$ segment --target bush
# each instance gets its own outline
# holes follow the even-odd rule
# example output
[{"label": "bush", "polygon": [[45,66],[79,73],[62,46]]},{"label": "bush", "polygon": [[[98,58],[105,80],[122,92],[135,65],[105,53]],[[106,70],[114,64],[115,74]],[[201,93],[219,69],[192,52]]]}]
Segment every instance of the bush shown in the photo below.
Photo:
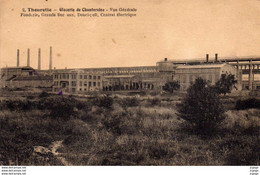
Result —
[{"label": "bush", "polygon": [[50,116],[54,118],[58,118],[69,119],[71,115],[76,114],[76,109],[78,102],[78,101],[73,98],[69,98],[58,96],[59,97],[55,97],[45,98],[41,99],[38,104],[38,109],[45,110],[50,110]]},{"label": "bush", "polygon": [[122,99],[119,101],[120,105],[124,108],[131,107],[139,106],[140,103],[139,102],[137,98],[135,97],[131,98],[127,97],[127,98]]},{"label": "bush", "polygon": [[236,103],[236,107],[234,107],[238,110],[243,110],[247,109],[254,108],[260,109],[260,101],[259,99],[251,98],[252,99],[242,100],[238,100]]},{"label": "bush", "polygon": [[76,104],[77,102],[76,106],[78,110],[83,110],[87,112],[91,110],[92,104],[90,102],[82,101],[77,101]]},{"label": "bush", "polygon": [[148,99],[148,102],[153,106],[161,104],[159,103],[161,102],[159,98],[151,98],[153,99]]},{"label": "bush", "polygon": [[239,136],[235,137],[233,135],[222,141],[224,142],[220,144],[220,149],[225,149],[227,150],[226,165],[259,165],[260,158],[260,154],[259,137],[257,137]]},{"label": "bush", "polygon": [[52,104],[51,111],[50,113],[51,117],[56,118],[61,118],[66,119],[64,120],[71,118],[69,117],[75,113],[74,109],[76,105],[74,100],[69,99],[65,98],[61,97],[63,98],[57,98],[57,100],[53,103]]},{"label": "bush", "polygon": [[218,93],[226,95],[226,93],[230,93],[232,89],[237,82],[237,80],[235,80],[235,75],[231,74],[221,74],[221,77],[219,81],[215,83],[217,84],[214,86]]},{"label": "bush", "polygon": [[95,102],[94,103],[99,107],[110,109],[112,108],[113,102],[113,98],[112,98],[108,96],[105,96],[97,98]]},{"label": "bush", "polygon": [[178,81],[170,81],[172,82],[168,82],[163,86],[163,90],[167,91],[168,92],[172,93],[177,90],[180,89],[180,85]]},{"label": "bush", "polygon": [[117,115],[105,115],[104,120],[102,122],[105,127],[107,131],[111,132],[116,135],[121,135],[122,131],[121,130],[121,126],[120,128],[122,121],[122,120],[121,116]]},{"label": "bush", "polygon": [[43,91],[39,96],[39,98],[45,98],[51,96],[45,91]]},{"label": "bush", "polygon": [[[21,165],[26,159],[32,155],[33,149],[33,145],[31,137],[31,133],[19,127],[16,127],[15,130],[9,130],[9,131],[1,129],[0,134],[0,161],[3,161],[5,165],[10,165],[10,161],[14,162],[15,165]],[[6,122],[1,121],[1,125]]]},{"label": "bush", "polygon": [[2,105],[0,105],[4,108],[6,108],[12,111],[27,111],[32,109],[36,106],[35,102],[28,100],[22,100],[17,99],[13,100],[9,100],[2,102]]},{"label": "bush", "polygon": [[182,101],[182,103],[178,105],[178,114],[181,118],[185,120],[185,121],[191,129],[197,133],[205,135],[211,134],[218,128],[220,124],[225,118],[224,112],[225,112],[220,100],[219,94],[204,80],[200,78],[196,79],[194,84],[191,85],[187,91],[187,95]]},{"label": "bush", "polygon": [[35,99],[35,96],[30,95],[26,97],[28,98],[26,99],[30,100]]}]

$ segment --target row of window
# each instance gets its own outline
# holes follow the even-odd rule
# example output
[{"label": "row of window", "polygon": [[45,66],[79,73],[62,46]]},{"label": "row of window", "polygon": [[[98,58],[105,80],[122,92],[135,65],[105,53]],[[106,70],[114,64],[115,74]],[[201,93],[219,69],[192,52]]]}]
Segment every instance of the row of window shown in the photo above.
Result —
[{"label": "row of window", "polygon": [[[93,84],[94,87],[98,86],[99,88],[101,86],[101,82],[91,82],[83,81],[85,82],[81,81],[79,82],[79,86],[87,86],[91,87]],[[73,87],[77,86],[77,82],[75,81],[71,81],[71,86],[75,86]],[[58,81],[54,81],[54,85],[57,86],[58,86]],[[67,86],[69,86],[69,82],[67,82]]]},{"label": "row of window", "polygon": [[[82,79],[92,79],[92,77],[95,81],[97,79],[100,80],[101,78],[101,76],[91,75],[79,75],[79,78]],[[54,77],[54,79],[60,79],[58,78],[63,79],[69,79],[69,74],[59,74],[61,75],[55,74]],[[76,79],[77,74],[71,74],[71,79]]]},{"label": "row of window", "polygon": [[200,77],[203,79],[208,80],[209,80],[209,81],[214,83],[216,79],[218,79],[217,75],[211,74],[207,74],[209,75],[181,75],[179,76],[179,80],[183,83],[188,83],[196,81],[194,80]]},{"label": "row of window", "polygon": [[100,80],[101,78],[101,76],[92,75],[94,76],[90,75],[80,75],[79,78],[82,79],[92,79],[92,77],[95,81],[97,79]]},{"label": "row of window", "polygon": [[[87,82],[85,80],[84,82],[80,81],[79,84],[79,86],[84,86],[82,85],[87,86]],[[95,87],[96,86],[100,87],[101,83],[99,82],[93,82],[93,86]],[[88,86],[91,87],[92,86],[92,82],[88,82]]]}]

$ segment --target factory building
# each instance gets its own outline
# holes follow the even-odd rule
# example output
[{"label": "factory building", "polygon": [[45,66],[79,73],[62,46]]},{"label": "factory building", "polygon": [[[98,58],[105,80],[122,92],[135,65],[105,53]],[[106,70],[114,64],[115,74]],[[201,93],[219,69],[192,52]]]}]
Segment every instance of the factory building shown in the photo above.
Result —
[{"label": "factory building", "polygon": [[1,71],[1,87],[4,88],[25,88],[29,87],[34,88],[38,87],[41,88],[51,88],[53,82],[52,80],[52,76],[48,75],[42,75],[40,74],[35,70],[31,67],[26,66],[22,66],[20,67],[10,67],[2,68]]},{"label": "factory building", "polygon": [[158,89],[159,86],[158,81],[160,79],[156,79],[156,77],[151,77],[151,75],[144,74],[142,75],[144,76],[136,75],[106,75],[104,76],[103,87],[103,91],[126,91],[145,90],[154,90]]},{"label": "factory building", "polygon": [[[54,92],[83,93],[94,91],[136,91],[145,90],[158,91],[163,90],[163,88],[167,82],[178,81],[180,84],[180,90],[185,91],[196,78],[200,77],[214,84],[219,80],[222,74],[234,74],[238,82],[237,88],[241,91],[241,88],[250,90],[259,89],[260,85],[255,77],[259,74],[260,58],[232,58],[218,59],[218,54],[215,54],[215,59],[209,59],[209,55],[206,53],[206,59],[178,60],[171,60],[165,59],[156,63],[156,66],[119,67],[97,68],[66,69],[52,69],[52,47],[50,47],[50,51],[49,70],[41,70],[41,49],[38,50],[38,69],[33,69],[30,65],[30,49],[27,50],[27,66],[20,66],[19,53],[19,48],[17,51],[17,67],[7,67],[1,69],[1,78],[0,87],[46,87],[51,88]],[[242,75],[248,75],[248,80],[242,80]]]},{"label": "factory building", "polygon": [[27,66],[20,66],[20,51],[21,50],[17,49],[17,66],[15,67],[9,67],[1,68],[0,75],[1,80],[0,83],[0,87],[3,88],[23,88],[21,89],[28,88],[40,88],[45,90],[49,90],[52,89],[53,82],[53,78],[51,73],[52,65],[52,47],[50,47],[50,69],[48,70],[41,70],[41,51],[39,48],[38,53],[38,69],[33,69],[30,65],[30,49],[27,49]]},{"label": "factory building", "polygon": [[86,71],[82,69],[77,69],[69,70],[63,69],[61,70],[53,70],[53,90],[54,92],[58,92],[79,93],[84,93],[92,91],[101,91],[103,88],[103,75],[97,72],[92,72]]},{"label": "factory building", "polygon": [[236,75],[236,69],[235,67],[225,63],[221,63],[217,64],[212,64],[192,65],[182,65],[177,67],[175,73],[174,80],[179,82],[180,84],[180,90],[184,91],[188,89],[188,88],[195,80],[196,79],[200,77],[201,78],[206,80],[210,82],[211,85],[213,85],[221,78],[221,74],[231,74]]}]

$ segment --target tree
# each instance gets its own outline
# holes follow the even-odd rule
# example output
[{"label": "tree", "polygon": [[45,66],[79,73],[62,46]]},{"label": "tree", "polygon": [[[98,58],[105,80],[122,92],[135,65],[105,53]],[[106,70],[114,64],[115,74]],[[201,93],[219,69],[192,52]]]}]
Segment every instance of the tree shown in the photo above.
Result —
[{"label": "tree", "polygon": [[235,80],[235,75],[231,74],[221,74],[221,77],[219,81],[217,82],[216,83],[215,87],[217,91],[219,94],[223,94],[226,95],[226,94],[231,92],[231,91],[233,87],[237,88],[234,86],[237,82],[237,80]]},{"label": "tree", "polygon": [[170,81],[172,82],[168,82],[164,85],[163,90],[167,91],[168,92],[173,93],[174,91],[179,89],[180,87],[180,85],[178,81]]},{"label": "tree", "polygon": [[207,135],[211,134],[217,129],[219,125],[225,118],[224,112],[225,112],[220,99],[219,95],[213,87],[208,84],[205,79],[199,78],[195,80],[195,83],[190,86],[187,91],[187,94],[180,104],[178,106],[178,114],[192,130],[200,134]]}]

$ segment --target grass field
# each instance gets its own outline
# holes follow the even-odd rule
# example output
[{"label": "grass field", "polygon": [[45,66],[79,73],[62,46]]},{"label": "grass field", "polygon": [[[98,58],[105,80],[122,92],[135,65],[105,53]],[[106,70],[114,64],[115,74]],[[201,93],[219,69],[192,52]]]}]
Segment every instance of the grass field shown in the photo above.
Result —
[{"label": "grass field", "polygon": [[259,135],[260,127],[260,109],[245,109],[241,110],[235,109],[236,100],[224,98],[223,102],[227,107],[226,118],[217,133],[209,136],[197,135],[186,129],[182,120],[177,115],[176,106],[181,100],[181,96],[145,96],[135,97],[119,95],[114,95],[110,97],[98,96],[91,98],[62,97],[55,95],[51,95],[44,97],[30,94],[22,97],[17,96],[13,98],[1,98],[0,127],[0,165],[259,165],[260,161]]}]

